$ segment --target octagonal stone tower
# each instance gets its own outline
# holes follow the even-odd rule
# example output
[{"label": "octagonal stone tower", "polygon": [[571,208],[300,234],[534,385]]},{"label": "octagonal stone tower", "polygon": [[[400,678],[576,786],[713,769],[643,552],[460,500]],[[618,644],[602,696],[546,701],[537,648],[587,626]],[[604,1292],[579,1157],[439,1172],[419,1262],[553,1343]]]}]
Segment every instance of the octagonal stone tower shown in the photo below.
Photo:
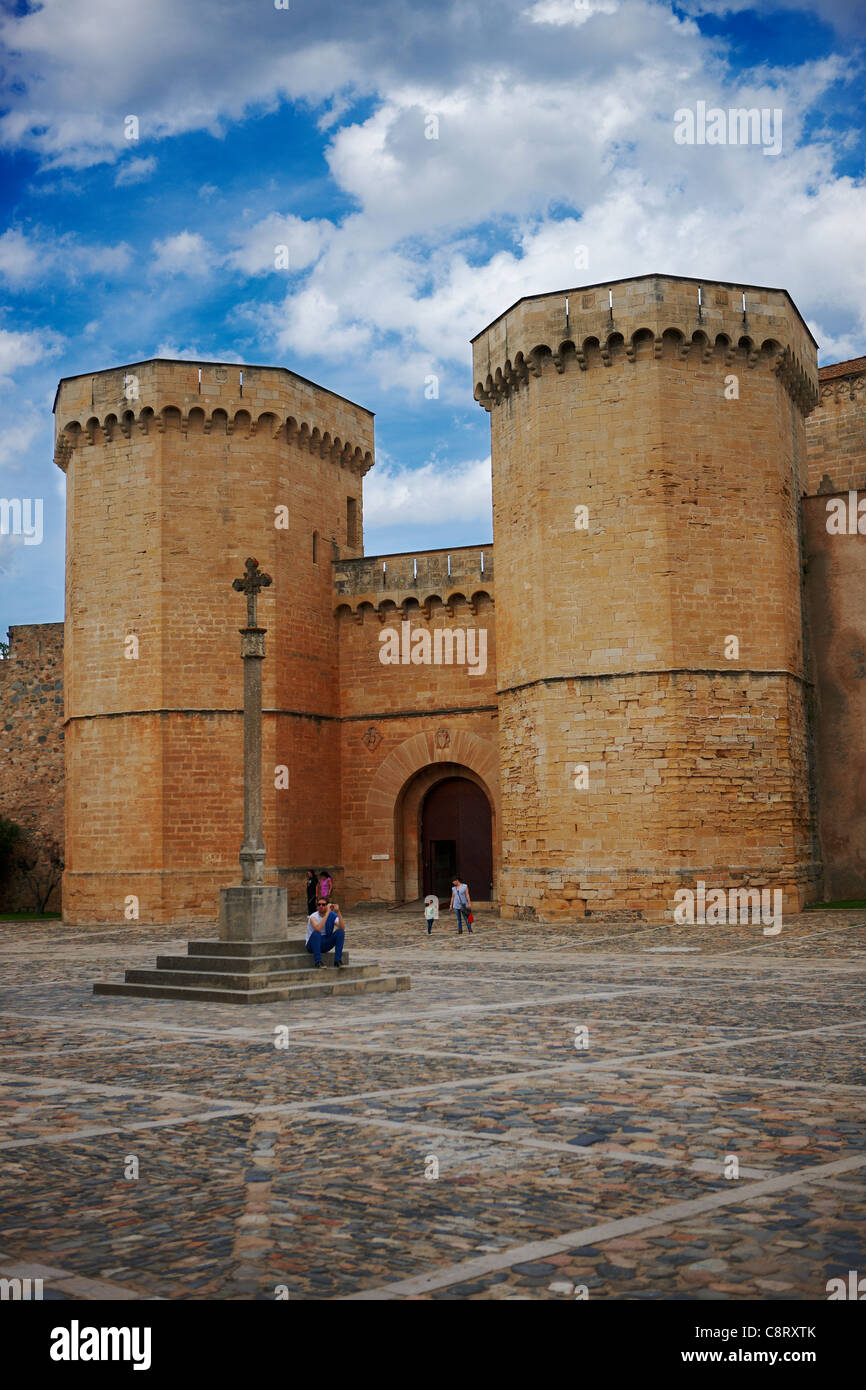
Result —
[{"label": "octagonal stone tower", "polygon": [[[331,556],[361,554],[362,478],[373,458],[372,414],[284,369],[157,359],[61,381],[55,402],[56,460],[67,476],[66,624],[65,628],[66,864],[63,888],[64,915],[69,922],[216,920],[219,889],[236,882],[243,825],[242,666],[237,635],[245,620],[244,602],[231,590],[247,556],[255,556],[275,581],[260,601],[259,620],[268,631],[263,693],[265,881],[299,889],[308,862],[340,862],[337,654],[333,636]],[[318,795],[312,797],[311,767],[317,770]]]},{"label": "octagonal stone tower", "polygon": [[779,887],[789,912],[813,895],[819,869],[809,788],[809,741],[804,670],[799,499],[805,479],[805,418],[817,399],[816,345],[791,299],[784,291],[652,275],[520,300],[473,340],[475,396],[491,415],[503,822],[502,914],[564,920],[595,911],[670,917],[678,887]]}]

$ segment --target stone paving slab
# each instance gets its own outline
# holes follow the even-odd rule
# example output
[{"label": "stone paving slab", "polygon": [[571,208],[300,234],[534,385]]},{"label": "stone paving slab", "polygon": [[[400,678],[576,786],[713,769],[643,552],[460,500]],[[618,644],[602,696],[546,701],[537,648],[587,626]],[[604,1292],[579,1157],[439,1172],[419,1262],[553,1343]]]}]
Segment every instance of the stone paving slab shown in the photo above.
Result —
[{"label": "stone paving slab", "polygon": [[[39,1264],[59,1272],[46,1296],[62,1298],[272,1298],[279,1283],[297,1298],[376,1297],[502,1299],[648,1298],[797,1300],[823,1298],[827,1278],[865,1267],[866,1127],[864,1066],[866,931],[863,912],[799,913],[771,940],[754,927],[681,927],[593,921],[574,928],[507,923],[482,912],[473,937],[458,939],[445,918],[431,940],[411,910],[359,912],[348,924],[354,959],[413,974],[412,993],[256,1006],[239,1013],[214,1004],[92,998],[91,981],[213,932],[213,926],[70,928],[60,924],[0,923],[0,1241],[5,1265]],[[600,1234],[571,1248],[561,1240],[577,1230]],[[575,1027],[589,1027],[588,1048],[575,1049]],[[726,1155],[740,1160],[740,1177],[725,1177]],[[274,1048],[276,1027],[287,1029],[288,1047]],[[123,1176],[130,1155],[140,1164],[138,1178]]]}]

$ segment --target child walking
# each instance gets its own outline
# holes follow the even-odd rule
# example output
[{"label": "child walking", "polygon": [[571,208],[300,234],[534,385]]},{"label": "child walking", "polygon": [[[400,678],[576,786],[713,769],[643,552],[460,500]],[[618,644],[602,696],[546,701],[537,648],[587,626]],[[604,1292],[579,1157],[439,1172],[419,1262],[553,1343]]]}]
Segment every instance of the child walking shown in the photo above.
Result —
[{"label": "child walking", "polygon": [[427,934],[431,936],[434,921],[438,921],[439,913],[439,905],[438,896],[431,894],[424,899],[424,910],[427,927]]}]

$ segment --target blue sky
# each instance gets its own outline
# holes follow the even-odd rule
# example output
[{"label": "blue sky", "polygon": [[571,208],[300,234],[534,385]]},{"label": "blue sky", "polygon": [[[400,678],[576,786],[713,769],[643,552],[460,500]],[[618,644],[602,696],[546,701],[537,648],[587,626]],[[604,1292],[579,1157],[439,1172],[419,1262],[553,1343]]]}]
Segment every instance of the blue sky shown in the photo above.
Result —
[{"label": "blue sky", "polygon": [[[63,618],[64,477],[53,464],[52,400],[59,377],[161,355],[284,365],[376,411],[378,462],[364,486],[367,553],[490,540],[489,419],[473,402],[469,338],[521,295],[655,271],[788,287],[830,362],[866,353],[866,215],[862,102],[866,7],[860,0],[762,0],[498,0],[381,0],[375,6],[300,0],[279,11],[272,0],[152,0],[145,10],[120,0],[0,1],[6,84],[0,107],[0,288],[0,497],[44,499],[44,540],[39,546],[0,536],[0,626]],[[686,147],[673,142],[674,111],[697,103],[783,109],[782,153],[767,158],[759,147]],[[289,246],[289,270],[274,269],[277,244]],[[424,397],[430,374],[439,377],[439,399]],[[576,246],[588,247],[588,266],[575,269]],[[127,139],[129,115],[138,117],[138,139]]]}]

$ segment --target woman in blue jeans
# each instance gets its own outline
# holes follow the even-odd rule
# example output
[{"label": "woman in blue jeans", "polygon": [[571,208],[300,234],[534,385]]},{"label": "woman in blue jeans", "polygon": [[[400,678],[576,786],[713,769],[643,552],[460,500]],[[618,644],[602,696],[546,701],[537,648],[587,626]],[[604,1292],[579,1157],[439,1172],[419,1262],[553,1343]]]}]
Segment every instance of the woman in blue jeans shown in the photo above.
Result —
[{"label": "woman in blue jeans", "polygon": [[450,908],[455,911],[457,923],[458,934],[462,934],[462,921],[465,916],[468,933],[472,935],[472,928],[468,919],[472,907],[467,884],[461,882],[459,878],[455,877],[452,882],[452,894]]}]

